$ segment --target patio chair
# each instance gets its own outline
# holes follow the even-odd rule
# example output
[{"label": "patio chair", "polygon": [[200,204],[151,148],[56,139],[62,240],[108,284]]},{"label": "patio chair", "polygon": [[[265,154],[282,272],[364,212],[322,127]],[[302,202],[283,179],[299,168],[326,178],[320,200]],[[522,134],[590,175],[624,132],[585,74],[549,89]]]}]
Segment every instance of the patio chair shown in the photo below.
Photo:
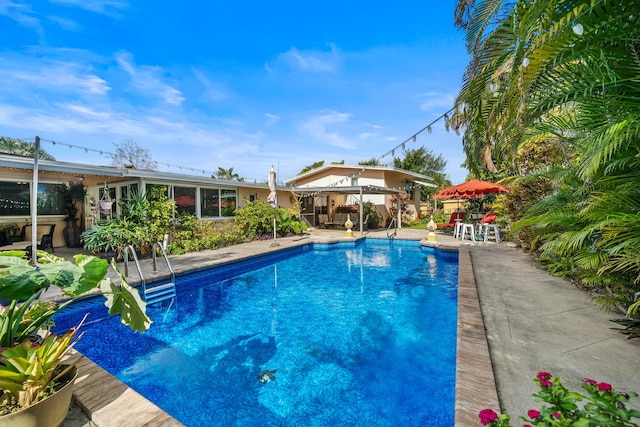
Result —
[{"label": "patio chair", "polygon": [[327,223],[329,222],[327,214],[319,214],[318,217],[318,222],[319,222],[318,226],[322,229],[327,228]]},{"label": "patio chair", "polygon": [[454,228],[456,224],[457,221],[461,221],[463,217],[464,213],[462,212],[455,212],[451,214],[451,215],[448,223],[438,223],[435,225],[439,228],[445,229],[450,228]]}]

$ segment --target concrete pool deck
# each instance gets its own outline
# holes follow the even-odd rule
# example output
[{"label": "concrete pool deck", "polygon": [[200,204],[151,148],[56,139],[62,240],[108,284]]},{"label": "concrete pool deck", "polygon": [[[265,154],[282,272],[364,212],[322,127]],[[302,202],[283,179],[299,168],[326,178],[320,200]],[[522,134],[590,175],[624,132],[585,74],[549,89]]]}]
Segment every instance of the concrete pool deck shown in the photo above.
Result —
[{"label": "concrete pool deck", "polygon": [[[581,379],[587,377],[611,383],[619,391],[640,391],[640,375],[634,368],[640,349],[640,340],[630,340],[610,329],[614,324],[608,321],[612,316],[600,311],[586,294],[564,280],[550,276],[538,268],[528,255],[508,244],[461,242],[448,235],[437,233],[437,245],[443,249],[460,250],[456,408],[456,426],[479,426],[478,412],[487,407],[510,413],[515,421],[529,409],[539,407],[530,396],[537,390],[533,380],[538,371],[547,371],[562,377],[566,386],[579,390]],[[158,426],[177,426],[182,425],[154,405],[85,358],[79,361],[80,374],[74,387],[75,408],[63,423],[63,427]],[[173,268],[177,273],[302,244],[347,240],[344,231],[326,230],[312,230],[304,236],[277,240],[280,246],[272,247],[273,240],[252,242],[220,249],[170,257]],[[425,239],[425,230],[401,229],[398,233],[398,239]],[[386,238],[386,230],[366,232],[366,237]],[[54,254],[66,257],[79,252],[61,247]],[[151,271],[151,260],[141,260],[145,276]],[[130,264],[130,282],[137,282],[135,268]],[[158,271],[165,271],[162,260],[158,260]]]}]

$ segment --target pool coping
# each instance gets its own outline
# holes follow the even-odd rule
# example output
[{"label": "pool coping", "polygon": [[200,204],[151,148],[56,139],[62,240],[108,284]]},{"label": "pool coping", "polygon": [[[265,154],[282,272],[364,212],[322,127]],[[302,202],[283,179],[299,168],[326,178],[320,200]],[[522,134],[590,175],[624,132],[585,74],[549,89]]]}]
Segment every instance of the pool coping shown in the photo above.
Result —
[{"label": "pool coping", "polygon": [[[469,248],[447,246],[421,240],[421,245],[449,252],[458,252],[459,259],[458,282],[458,307],[456,360],[455,427],[479,426],[478,411],[488,407],[499,407],[499,403],[492,366]],[[90,360],[72,349],[69,359],[80,358],[76,363],[79,373],[73,392],[75,402],[96,426],[105,427],[126,425],[155,427],[156,426],[170,427],[183,425],[160,408]],[[307,241],[293,243],[282,247],[274,248],[269,253],[317,242]],[[249,255],[236,260],[251,258],[259,255]]]}]

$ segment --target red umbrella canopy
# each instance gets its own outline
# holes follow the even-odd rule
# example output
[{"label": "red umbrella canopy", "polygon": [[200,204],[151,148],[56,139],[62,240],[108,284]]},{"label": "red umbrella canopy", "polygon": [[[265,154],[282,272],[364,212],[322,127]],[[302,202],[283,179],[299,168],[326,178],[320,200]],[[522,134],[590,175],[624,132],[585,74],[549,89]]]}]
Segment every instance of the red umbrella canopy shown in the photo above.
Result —
[{"label": "red umbrella canopy", "polygon": [[434,199],[461,199],[480,198],[487,194],[498,193],[504,193],[508,191],[507,187],[502,185],[485,181],[478,179],[472,179],[468,181],[442,190],[434,196]]}]

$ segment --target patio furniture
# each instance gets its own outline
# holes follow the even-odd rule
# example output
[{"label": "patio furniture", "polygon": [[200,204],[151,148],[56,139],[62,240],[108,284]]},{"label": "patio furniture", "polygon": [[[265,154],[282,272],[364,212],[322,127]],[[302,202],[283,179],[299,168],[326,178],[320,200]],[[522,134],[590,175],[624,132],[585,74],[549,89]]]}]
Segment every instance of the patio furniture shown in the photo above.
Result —
[{"label": "patio furniture", "polygon": [[499,228],[497,224],[479,224],[479,228],[484,236],[484,242],[488,242],[490,235],[491,230],[493,233],[494,240],[498,243],[500,242],[500,232]]},{"label": "patio furniture", "polygon": [[475,242],[475,237],[474,224],[466,224],[466,223],[462,225],[461,239],[463,242],[468,231],[471,241]]},{"label": "patio furniture", "polygon": [[436,226],[443,229],[450,228],[455,228],[456,224],[456,220],[462,220],[464,213],[462,212],[453,212],[451,215],[448,223],[437,223]]},{"label": "patio furniture", "polygon": [[[41,235],[39,244],[37,244],[37,250],[44,250],[50,248],[52,253],[54,252],[53,243],[53,236],[56,224],[39,224],[37,228],[49,226],[49,231]],[[6,250],[21,249],[27,250],[31,248],[31,239],[26,240],[26,228],[31,226],[31,224],[27,224],[22,227],[21,233],[18,238],[19,240],[13,242]]]},{"label": "patio furniture", "polygon": [[464,224],[461,219],[456,219],[456,222],[454,228],[454,238],[459,238],[461,234],[462,228],[462,227]]}]

